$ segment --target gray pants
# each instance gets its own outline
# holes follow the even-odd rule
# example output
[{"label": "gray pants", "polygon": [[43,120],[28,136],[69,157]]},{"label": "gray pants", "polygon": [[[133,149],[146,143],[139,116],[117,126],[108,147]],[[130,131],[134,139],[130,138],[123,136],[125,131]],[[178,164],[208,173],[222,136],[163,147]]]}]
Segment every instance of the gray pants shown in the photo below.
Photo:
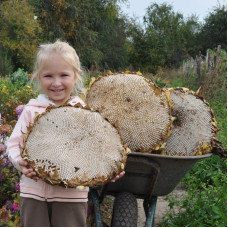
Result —
[{"label": "gray pants", "polygon": [[21,197],[21,213],[20,218],[21,222],[21,226],[28,227],[86,227],[87,209],[87,203],[63,202],[51,202],[41,201],[30,198]]}]

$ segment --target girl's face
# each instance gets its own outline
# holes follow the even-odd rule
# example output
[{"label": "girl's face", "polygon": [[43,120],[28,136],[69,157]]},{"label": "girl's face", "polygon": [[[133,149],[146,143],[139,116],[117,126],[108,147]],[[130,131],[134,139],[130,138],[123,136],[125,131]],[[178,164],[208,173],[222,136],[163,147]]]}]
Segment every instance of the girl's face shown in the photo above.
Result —
[{"label": "girl's face", "polygon": [[60,55],[56,53],[51,53],[48,58],[43,67],[41,71],[39,79],[43,92],[47,95],[49,99],[57,105],[61,105],[65,103],[70,97],[70,96],[77,81],[77,78],[73,70],[73,66],[66,62],[61,55]]}]

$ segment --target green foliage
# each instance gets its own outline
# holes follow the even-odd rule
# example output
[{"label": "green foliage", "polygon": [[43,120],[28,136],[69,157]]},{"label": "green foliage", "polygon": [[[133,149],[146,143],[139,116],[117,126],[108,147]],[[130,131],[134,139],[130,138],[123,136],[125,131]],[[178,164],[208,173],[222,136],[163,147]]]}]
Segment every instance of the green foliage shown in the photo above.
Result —
[{"label": "green foliage", "polygon": [[[16,107],[23,104],[27,104],[30,99],[35,97],[37,96],[37,92],[33,90],[32,90],[31,86],[27,84],[21,83],[21,81],[16,81],[17,79],[21,77],[26,79],[25,74],[22,74],[22,76],[15,77],[15,81],[14,83],[9,79],[11,78],[0,78],[0,113],[4,116],[5,116],[6,120],[9,121],[17,119],[16,111]],[[18,69],[17,73],[21,71],[19,70]]]},{"label": "green foliage", "polygon": [[147,72],[156,73],[159,67],[178,67],[182,60],[190,55],[194,55],[199,52],[198,38],[198,34],[200,30],[200,25],[197,21],[197,18],[193,16],[189,18],[185,19],[181,13],[174,13],[172,6],[165,3],[161,4],[153,3],[147,9],[144,19],[145,30],[134,20],[130,21],[128,27],[128,35],[129,39],[127,45],[128,49],[129,61],[134,67]]},{"label": "green foliage", "polygon": [[23,69],[19,68],[18,67],[17,72],[16,70],[13,74],[12,73],[9,77],[12,83],[17,87],[25,86],[29,81],[30,80],[27,71],[26,73]]},{"label": "green foliage", "polygon": [[223,101],[225,94],[222,95],[224,96],[218,96],[213,100],[214,99],[209,99],[209,102],[214,112],[216,120],[218,124],[218,129],[219,129],[217,138],[222,142],[224,148],[227,148],[227,108]]},{"label": "green foliage", "polygon": [[[127,28],[128,30],[127,50],[128,50],[129,61],[133,66],[135,68],[147,72],[156,73],[159,67],[165,68],[166,67],[170,68],[179,67],[183,59],[196,56],[200,51],[204,53],[207,48],[216,47],[221,44],[224,50],[226,47],[226,13],[225,6],[215,9],[214,14],[211,13],[204,25],[200,24],[197,17],[193,16],[185,19],[181,13],[174,12],[172,6],[165,3],[161,4],[152,3],[147,9],[144,19],[145,30],[134,20],[130,21]],[[222,33],[221,36],[218,34]]]},{"label": "green foliage", "polygon": [[215,7],[213,11],[209,13],[209,15],[205,18],[205,22],[202,28],[199,36],[199,40],[200,44],[202,47],[202,52],[205,53],[207,49],[212,47],[212,48],[216,47],[221,44],[222,48],[222,49],[226,50],[227,48],[227,10],[225,6],[226,5],[217,5],[219,6]]},{"label": "green foliage", "polygon": [[161,80],[156,78],[154,79],[151,78],[151,81],[156,85],[161,88],[166,87],[166,83],[165,82]]},{"label": "green foliage", "polygon": [[183,15],[179,13],[175,13],[172,9],[172,6],[168,5],[164,3],[160,5],[155,3],[147,8],[147,12],[144,18],[144,21],[146,25],[146,37],[150,54],[150,59],[151,63],[157,62],[158,66],[167,66],[169,67],[174,65],[174,63],[178,63],[185,56],[183,44],[184,44],[181,30],[184,24]]},{"label": "green foliage", "polygon": [[[170,204],[171,210],[163,220],[160,225],[160,226],[191,227],[227,227],[227,210],[226,206],[227,198],[227,192],[226,187],[227,183],[226,176],[227,168],[226,159],[220,159],[218,156],[214,155],[207,159],[201,161],[196,164],[193,170],[190,171],[182,181],[188,188],[188,195],[180,202],[171,198],[167,197]],[[179,210],[178,215],[174,216],[172,210],[174,206],[178,206]]]},{"label": "green foliage", "polygon": [[[218,185],[220,185],[224,187],[224,184],[226,184],[227,161],[226,159],[222,159],[219,157],[215,155],[214,155],[209,158],[204,160],[199,161],[194,167],[194,169],[189,172],[186,176],[182,182],[183,183],[190,186],[191,186],[192,189],[198,188],[196,189],[203,190],[205,186],[214,185],[217,189]],[[198,183],[199,178],[201,183],[203,183],[203,185],[199,184]]]},{"label": "green foliage", "polygon": [[127,29],[127,34],[128,38],[126,42],[126,45],[128,57],[129,61],[133,67],[133,69],[137,71],[138,70],[142,69],[147,72],[153,72],[153,66],[151,66],[151,62],[149,65],[148,63],[149,61],[147,60],[148,56],[146,45],[145,33],[143,29],[135,20],[132,20],[128,22]]},{"label": "green foliage", "polygon": [[85,87],[88,88],[89,88],[89,85],[93,78],[96,78],[104,74],[98,71],[87,71],[85,74]]},{"label": "green foliage", "polygon": [[130,20],[122,14],[118,4],[127,0],[73,0],[52,0],[48,1],[42,0],[5,0],[0,2],[1,7],[0,18],[0,30],[1,34],[0,43],[6,51],[0,57],[0,63],[7,67],[0,66],[0,75],[9,74],[12,61],[14,70],[19,67],[28,70],[32,67],[34,54],[39,43],[52,42],[58,39],[66,40],[75,48],[78,53],[83,66],[88,69],[120,71],[126,69],[130,64],[136,71],[140,70],[146,72],[156,73],[159,67],[178,67],[183,59],[190,56],[195,56],[200,50],[203,54],[208,47],[215,47],[220,44],[225,50],[226,38],[226,11],[225,6],[219,6],[207,17],[204,24],[200,24],[197,17],[193,16],[186,19],[182,14],[173,10],[172,6],[165,3],[161,4],[152,3],[147,9],[144,19],[144,23],[143,27],[133,19]]},{"label": "green foliage", "polygon": [[80,58],[83,65],[88,68],[104,68],[105,64],[110,68],[122,68],[127,64],[125,44],[126,37],[125,32],[125,25],[124,21],[119,14],[118,1],[114,0],[96,0],[92,1],[88,0],[74,0],[76,1],[68,0],[57,0],[59,1],[52,0],[48,1],[40,0],[42,1],[32,0],[32,2],[35,7],[38,18],[44,32],[43,35],[43,40],[51,41],[52,42],[59,38],[68,41],[76,50]]},{"label": "green foliage", "polygon": [[1,10],[0,15],[1,15],[0,20],[0,35],[1,33],[0,43],[8,52],[14,64],[15,68],[21,67],[29,69],[33,63],[33,57],[36,50],[37,41],[39,36],[40,31],[40,27],[38,23],[34,18],[35,14],[33,12],[33,7],[29,4],[28,0],[9,0],[7,1],[3,1],[0,6]]},{"label": "green foliage", "polygon": [[10,59],[6,49],[0,44],[0,76],[2,76],[9,75],[13,70],[13,65],[11,59]]},{"label": "green foliage", "polygon": [[[177,74],[177,76],[172,82],[170,85],[170,87],[174,88],[179,87],[185,87],[184,77],[183,74]],[[193,77],[189,77],[187,78],[191,78]],[[188,88],[191,89],[193,88]]]},{"label": "green foliage", "polygon": [[187,47],[186,46],[189,40],[196,40],[196,32],[199,27],[197,23],[195,18],[190,18],[185,21],[182,14],[173,12],[172,6],[165,4],[159,5],[155,3],[147,8],[147,12],[145,18],[144,16],[144,21],[146,25],[146,34],[148,45],[147,45],[151,53],[155,53],[154,54],[150,62],[159,61],[159,66],[167,66],[165,67],[175,66],[180,63],[180,61],[186,57],[188,53]]},{"label": "green foliage", "polygon": [[180,76],[181,80],[185,83],[185,87],[187,87],[193,90],[197,90],[201,86],[201,93],[203,93],[206,99],[211,99],[215,101],[219,98],[224,104],[226,101],[226,96],[223,95],[226,90],[227,79],[226,75],[227,71],[227,60],[226,51],[221,49],[221,51],[219,47],[214,51],[210,49],[207,50],[207,57],[201,56],[200,60],[201,64],[200,67],[196,65],[198,60],[191,59],[191,60],[184,61],[183,70]]},{"label": "green foliage", "polygon": [[202,76],[202,87],[204,91],[205,95],[208,99],[213,99],[211,100],[215,101],[221,98],[223,103],[226,103],[226,96],[224,96],[224,92],[226,91],[227,87],[227,54],[225,50],[221,50],[220,54],[214,51],[210,50],[208,50],[212,59],[216,59],[217,64],[215,68],[211,70],[207,73],[203,75]]}]

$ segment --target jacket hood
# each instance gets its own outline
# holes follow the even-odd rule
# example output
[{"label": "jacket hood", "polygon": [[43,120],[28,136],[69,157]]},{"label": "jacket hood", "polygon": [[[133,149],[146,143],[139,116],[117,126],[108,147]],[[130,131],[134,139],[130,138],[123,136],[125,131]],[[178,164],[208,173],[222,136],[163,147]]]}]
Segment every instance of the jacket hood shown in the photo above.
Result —
[{"label": "jacket hood", "polygon": [[42,107],[46,108],[47,107],[50,105],[56,105],[51,101],[50,101],[46,95],[42,94],[41,94],[35,99],[31,99],[29,102],[26,106]]},{"label": "jacket hood", "polygon": [[[45,94],[41,94],[35,99],[31,99],[27,105],[25,106],[41,107],[46,108],[51,105],[57,106],[56,105],[56,104],[49,100],[47,96]],[[78,97],[74,97],[68,102],[73,105],[77,103],[81,103],[84,107],[85,103]]]}]

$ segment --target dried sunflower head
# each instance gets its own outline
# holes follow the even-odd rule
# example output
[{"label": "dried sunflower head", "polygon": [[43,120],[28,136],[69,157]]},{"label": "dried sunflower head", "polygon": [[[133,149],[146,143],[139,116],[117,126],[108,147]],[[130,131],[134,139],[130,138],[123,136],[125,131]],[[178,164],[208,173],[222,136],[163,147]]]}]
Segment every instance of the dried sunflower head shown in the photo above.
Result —
[{"label": "dried sunflower head", "polygon": [[89,186],[93,186],[106,183],[122,170],[126,161],[126,156],[129,150],[123,144],[116,128],[107,121],[98,113],[82,107],[78,105],[74,107],[67,105],[68,106],[52,107],[48,108],[45,113],[38,115],[30,126],[27,134],[24,134],[24,145],[21,150],[21,154],[24,159],[28,161],[30,166],[35,169],[39,176],[50,183],[63,185],[67,187],[75,187],[80,185]]},{"label": "dried sunflower head", "polygon": [[211,151],[214,145],[214,139],[216,138],[217,130],[217,126],[215,118],[213,112],[210,107],[208,103],[200,96],[196,93],[186,88],[172,88],[168,90],[170,93],[170,99],[172,103],[172,115],[174,118],[172,132],[170,136],[166,142],[167,147],[164,154],[168,155],[187,156],[206,154]]},{"label": "dried sunflower head", "polygon": [[169,134],[171,123],[170,106],[165,92],[156,86],[144,77],[137,74],[125,73],[120,74],[109,74],[94,81],[91,86],[86,97],[86,103],[92,108],[98,112],[111,123],[117,126],[124,141],[129,147],[133,151],[148,152],[152,152],[152,150],[158,150],[165,141]]}]

